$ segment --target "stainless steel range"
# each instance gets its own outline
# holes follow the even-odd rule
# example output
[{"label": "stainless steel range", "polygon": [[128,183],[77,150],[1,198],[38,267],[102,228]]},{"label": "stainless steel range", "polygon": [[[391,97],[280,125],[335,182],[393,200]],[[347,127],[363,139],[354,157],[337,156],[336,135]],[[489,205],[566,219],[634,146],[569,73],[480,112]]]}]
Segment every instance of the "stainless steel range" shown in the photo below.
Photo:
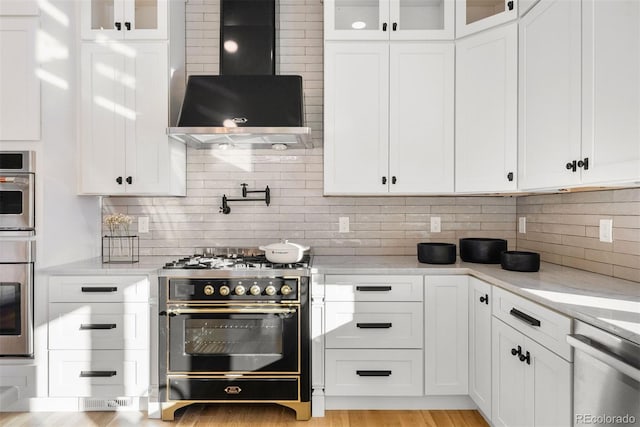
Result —
[{"label": "stainless steel range", "polygon": [[176,409],[195,403],[262,402],[276,403],[294,409],[298,420],[310,419],[310,330],[309,307],[309,257],[296,264],[271,264],[258,249],[231,249],[227,248],[207,251],[166,264],[159,278],[159,372],[160,400],[162,404],[162,420],[173,420]]}]

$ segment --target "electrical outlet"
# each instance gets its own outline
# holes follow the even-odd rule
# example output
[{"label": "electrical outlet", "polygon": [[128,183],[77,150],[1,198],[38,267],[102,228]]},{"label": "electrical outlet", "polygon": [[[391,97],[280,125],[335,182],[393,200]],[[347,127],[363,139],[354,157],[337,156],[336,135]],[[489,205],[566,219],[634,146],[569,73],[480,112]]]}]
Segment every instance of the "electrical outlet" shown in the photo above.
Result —
[{"label": "electrical outlet", "polygon": [[613,242],[612,235],[612,227],[613,219],[601,219],[599,223],[599,237],[601,242]]},{"label": "electrical outlet", "polygon": [[431,217],[430,220],[430,232],[434,233],[438,233],[441,232],[441,218],[439,217]]},{"label": "electrical outlet", "polygon": [[349,231],[349,217],[339,217],[339,233],[348,233]]},{"label": "electrical outlet", "polygon": [[138,232],[141,233],[148,233],[149,231],[149,217],[145,216],[144,217],[140,216],[142,217],[138,217]]},{"label": "electrical outlet", "polygon": [[518,220],[518,233],[525,234],[526,232],[526,217],[519,217]]}]

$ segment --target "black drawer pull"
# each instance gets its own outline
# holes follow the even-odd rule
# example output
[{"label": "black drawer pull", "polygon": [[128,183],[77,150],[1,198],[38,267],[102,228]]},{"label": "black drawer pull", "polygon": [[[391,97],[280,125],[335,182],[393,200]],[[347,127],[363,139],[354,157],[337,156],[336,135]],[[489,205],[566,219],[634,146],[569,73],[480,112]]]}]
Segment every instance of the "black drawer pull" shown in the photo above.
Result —
[{"label": "black drawer pull", "polygon": [[117,325],[115,324],[81,324],[80,329],[83,330],[106,330],[115,329]]},{"label": "black drawer pull", "polygon": [[392,327],[392,323],[358,323],[356,324],[358,328],[367,329],[383,329],[390,328]]},{"label": "black drawer pull", "polygon": [[375,377],[390,376],[392,372],[391,370],[357,370],[356,373],[358,376],[367,377]]},{"label": "black drawer pull", "polygon": [[356,290],[359,291],[371,292],[380,291],[391,291],[393,287],[389,286],[356,286]]},{"label": "black drawer pull", "polygon": [[118,371],[81,371],[80,376],[81,377],[112,377],[116,375]]},{"label": "black drawer pull", "polygon": [[542,323],[537,319],[528,315],[527,314],[520,311],[515,308],[510,309],[510,314],[515,317],[531,325],[532,326],[539,327]]},{"label": "black drawer pull", "polygon": [[118,288],[114,286],[115,287],[95,287],[83,286],[81,289],[82,292],[87,293],[100,293],[113,292],[117,292]]}]

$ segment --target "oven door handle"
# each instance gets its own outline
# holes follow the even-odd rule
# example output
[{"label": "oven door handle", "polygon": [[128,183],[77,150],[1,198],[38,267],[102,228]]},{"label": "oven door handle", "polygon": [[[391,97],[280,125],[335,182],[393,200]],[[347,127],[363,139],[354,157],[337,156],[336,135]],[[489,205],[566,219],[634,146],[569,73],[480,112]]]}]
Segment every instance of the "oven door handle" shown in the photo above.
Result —
[{"label": "oven door handle", "polygon": [[601,349],[590,344],[596,342],[582,335],[576,334],[574,335],[567,335],[566,339],[569,345],[593,357],[610,366],[620,372],[637,381],[640,381],[640,369],[633,366],[619,356],[606,350],[603,346]]},{"label": "oven door handle", "polygon": [[297,312],[297,308],[261,308],[255,307],[257,308],[183,308],[167,309],[167,315],[171,316],[175,315],[190,314],[215,314],[219,313],[223,314],[232,313],[237,313],[282,314],[291,314]]}]

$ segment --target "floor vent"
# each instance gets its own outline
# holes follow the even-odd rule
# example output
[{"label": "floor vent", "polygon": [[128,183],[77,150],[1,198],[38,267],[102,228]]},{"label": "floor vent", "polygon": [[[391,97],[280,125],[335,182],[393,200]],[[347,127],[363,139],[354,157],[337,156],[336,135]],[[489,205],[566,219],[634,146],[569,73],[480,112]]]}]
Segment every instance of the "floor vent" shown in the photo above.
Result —
[{"label": "floor vent", "polygon": [[110,410],[115,411],[123,409],[134,409],[136,406],[133,398],[127,397],[129,398],[116,398],[112,399],[94,398],[85,398],[80,400],[80,411],[108,411]]}]

